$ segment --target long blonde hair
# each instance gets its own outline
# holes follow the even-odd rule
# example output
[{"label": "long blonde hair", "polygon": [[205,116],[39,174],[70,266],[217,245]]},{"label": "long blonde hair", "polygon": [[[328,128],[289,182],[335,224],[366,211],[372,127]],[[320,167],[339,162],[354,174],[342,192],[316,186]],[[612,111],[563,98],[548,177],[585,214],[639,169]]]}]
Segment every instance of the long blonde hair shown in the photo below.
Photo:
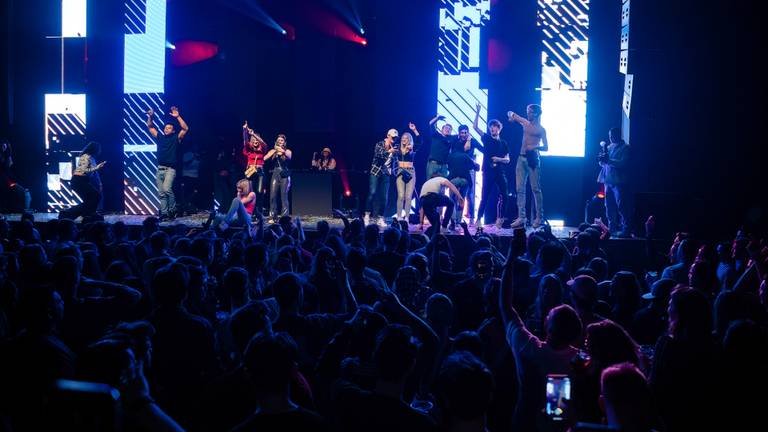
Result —
[{"label": "long blonde hair", "polygon": [[242,179],[237,182],[237,187],[241,187],[242,185],[244,192],[245,190],[245,196],[249,195],[252,191],[251,182],[246,179]]},{"label": "long blonde hair", "polygon": [[408,139],[408,145],[407,145],[410,149],[410,151],[413,151],[414,144],[414,140],[412,136],[409,132],[406,132],[402,134],[400,148],[401,153],[404,153],[404,148],[402,145],[402,138],[406,137],[407,135]]}]

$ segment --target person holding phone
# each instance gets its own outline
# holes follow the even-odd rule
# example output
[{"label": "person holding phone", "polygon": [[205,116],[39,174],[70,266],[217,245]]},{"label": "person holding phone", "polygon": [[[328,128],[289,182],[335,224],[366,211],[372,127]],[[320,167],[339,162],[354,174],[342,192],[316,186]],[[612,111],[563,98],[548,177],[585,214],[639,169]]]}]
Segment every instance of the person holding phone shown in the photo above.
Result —
[{"label": "person holding phone", "polygon": [[243,126],[243,148],[242,152],[246,159],[246,167],[245,174],[246,178],[251,184],[251,190],[253,190],[256,196],[256,204],[255,211],[263,212],[263,200],[266,187],[265,183],[264,162],[264,157],[267,150],[267,145],[258,133],[254,132],[254,130],[248,127],[248,123],[246,120]]},{"label": "person holding phone", "polygon": [[[410,213],[410,204],[416,184],[416,177],[414,165],[414,160],[416,152],[420,146],[421,142],[421,137],[415,124],[411,121],[408,126],[412,133],[404,132],[400,140],[399,149],[393,155],[397,162],[396,182],[397,192],[396,219],[402,217],[406,222]],[[405,209],[405,216],[402,215]]]},{"label": "person holding phone", "polygon": [[74,191],[82,198],[83,202],[59,213],[59,218],[63,218],[75,220],[79,216],[87,217],[95,214],[99,203],[102,197],[101,192],[93,185],[101,183],[93,178],[99,176],[98,172],[105,166],[106,162],[96,163],[96,159],[100,154],[101,150],[101,146],[98,142],[90,141],[83,150],[77,160],[77,165],[73,173],[71,184]]},{"label": "person holding phone", "polygon": [[[290,186],[290,173],[288,165],[292,157],[292,151],[287,148],[287,140],[285,134],[279,134],[275,142],[274,148],[268,151],[264,157],[264,161],[273,160],[274,162],[271,179],[270,196],[270,218],[274,224],[279,217],[288,215],[289,213],[288,193]],[[277,199],[279,193],[281,204],[281,211],[279,216],[277,214]]]}]

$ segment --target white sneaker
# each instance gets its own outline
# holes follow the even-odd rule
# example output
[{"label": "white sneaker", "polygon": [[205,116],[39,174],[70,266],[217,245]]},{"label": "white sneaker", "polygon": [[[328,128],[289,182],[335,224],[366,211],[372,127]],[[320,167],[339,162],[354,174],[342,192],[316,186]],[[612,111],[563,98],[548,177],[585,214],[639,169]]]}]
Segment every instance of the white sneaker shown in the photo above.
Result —
[{"label": "white sneaker", "polygon": [[526,219],[524,218],[519,218],[518,216],[518,218],[514,220],[510,226],[510,228],[517,228],[524,227],[526,223]]},{"label": "white sneaker", "polygon": [[370,221],[370,213],[366,212],[364,215],[363,222],[364,220],[364,225],[369,225]]},{"label": "white sneaker", "polygon": [[532,222],[532,227],[535,229],[540,227],[541,225],[541,219],[539,218],[535,218]]}]

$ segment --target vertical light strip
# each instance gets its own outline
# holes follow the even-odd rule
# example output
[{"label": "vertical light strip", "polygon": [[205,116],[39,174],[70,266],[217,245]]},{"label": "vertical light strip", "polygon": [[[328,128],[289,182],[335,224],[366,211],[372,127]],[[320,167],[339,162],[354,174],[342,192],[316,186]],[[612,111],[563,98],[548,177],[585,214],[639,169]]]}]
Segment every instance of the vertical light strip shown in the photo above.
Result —
[{"label": "vertical light strip", "polygon": [[157,189],[155,182],[156,158],[156,145],[147,130],[145,111],[151,107],[156,113],[155,124],[162,124],[164,111],[164,85],[166,46],[166,0],[125,0],[124,28],[126,33],[125,38],[123,117],[124,169],[124,204],[126,214],[155,214],[158,206]]},{"label": "vertical light strip", "polygon": [[[480,139],[471,126],[473,122],[477,102],[481,105],[479,128],[486,130],[487,117],[488,90],[480,88],[480,52],[481,30],[490,19],[490,8],[491,0],[441,0],[440,15],[439,56],[437,100],[437,112],[445,116],[448,123],[452,124],[455,131],[462,124],[470,125],[470,132],[476,139]],[[477,175],[474,190],[475,215],[479,206],[482,187],[482,175]],[[483,155],[477,151],[477,162],[482,164]]]},{"label": "vertical light strip", "polygon": [[584,157],[585,147],[589,16],[589,0],[538,0],[537,25],[540,29],[543,46],[541,57],[542,66],[541,85],[541,104],[543,111],[542,122],[545,126],[552,125],[547,130],[549,149],[544,155],[557,156]]},{"label": "vertical light strip", "polygon": [[62,0],[62,30],[61,37],[87,37],[87,0]]}]

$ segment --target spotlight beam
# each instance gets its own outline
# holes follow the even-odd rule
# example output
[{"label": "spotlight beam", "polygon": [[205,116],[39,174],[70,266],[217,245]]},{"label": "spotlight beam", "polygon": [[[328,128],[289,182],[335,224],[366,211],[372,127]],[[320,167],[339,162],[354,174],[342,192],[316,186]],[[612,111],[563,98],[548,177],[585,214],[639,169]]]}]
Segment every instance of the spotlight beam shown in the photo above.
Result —
[{"label": "spotlight beam", "polygon": [[279,33],[285,35],[287,31],[282,27],[254,0],[219,0],[224,6],[248,17],[268,27],[273,29]]}]

